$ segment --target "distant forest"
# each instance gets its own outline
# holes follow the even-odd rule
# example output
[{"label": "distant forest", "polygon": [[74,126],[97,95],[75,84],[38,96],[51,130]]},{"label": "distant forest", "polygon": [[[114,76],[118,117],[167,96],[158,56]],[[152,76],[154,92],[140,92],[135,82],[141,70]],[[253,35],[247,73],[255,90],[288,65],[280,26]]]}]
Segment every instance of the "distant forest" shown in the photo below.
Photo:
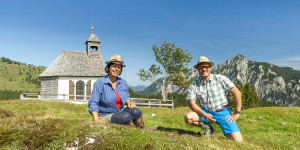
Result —
[{"label": "distant forest", "polygon": [[[0,60],[5,63],[10,64],[24,65],[33,66],[32,64],[28,64],[16,61],[10,59],[5,57],[1,57]],[[45,66],[37,66],[40,67],[47,68]]]}]

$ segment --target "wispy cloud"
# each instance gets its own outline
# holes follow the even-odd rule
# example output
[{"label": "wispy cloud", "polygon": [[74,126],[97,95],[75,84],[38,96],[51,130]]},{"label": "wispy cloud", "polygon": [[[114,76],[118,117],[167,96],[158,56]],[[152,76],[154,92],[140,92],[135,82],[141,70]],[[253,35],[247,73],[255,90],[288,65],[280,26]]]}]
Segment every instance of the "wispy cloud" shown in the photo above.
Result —
[{"label": "wispy cloud", "polygon": [[294,57],[286,58],[290,61],[299,61],[300,64],[300,56],[295,56],[297,57]]},{"label": "wispy cloud", "polygon": [[290,67],[300,71],[300,56],[294,56],[292,57],[288,57],[278,60],[270,62],[274,64],[275,64],[279,66],[286,67]]}]

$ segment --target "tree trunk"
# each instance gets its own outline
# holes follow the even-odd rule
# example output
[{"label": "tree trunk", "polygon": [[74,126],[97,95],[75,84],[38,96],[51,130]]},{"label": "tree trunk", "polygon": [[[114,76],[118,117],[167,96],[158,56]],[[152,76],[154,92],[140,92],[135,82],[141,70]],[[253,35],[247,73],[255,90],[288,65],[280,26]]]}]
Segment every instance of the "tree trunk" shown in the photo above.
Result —
[{"label": "tree trunk", "polygon": [[165,76],[163,80],[162,87],[161,86],[162,90],[162,91],[161,95],[162,93],[163,102],[165,103],[167,99],[167,93],[168,95],[166,85],[167,76],[168,76],[167,72],[165,72]]}]

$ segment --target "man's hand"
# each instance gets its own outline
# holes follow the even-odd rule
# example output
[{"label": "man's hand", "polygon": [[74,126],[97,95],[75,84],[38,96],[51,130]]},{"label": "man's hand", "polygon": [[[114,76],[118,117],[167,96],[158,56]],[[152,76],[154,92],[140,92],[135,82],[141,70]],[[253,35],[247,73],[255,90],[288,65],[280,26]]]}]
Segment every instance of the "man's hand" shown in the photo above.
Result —
[{"label": "man's hand", "polygon": [[216,119],[213,119],[213,115],[206,113],[202,116],[206,119],[206,120],[212,123],[215,123],[216,121]]},{"label": "man's hand", "polygon": [[238,119],[239,115],[240,114],[233,114],[230,116],[224,117],[229,119],[226,120],[227,123],[229,120],[229,123],[233,123]]}]

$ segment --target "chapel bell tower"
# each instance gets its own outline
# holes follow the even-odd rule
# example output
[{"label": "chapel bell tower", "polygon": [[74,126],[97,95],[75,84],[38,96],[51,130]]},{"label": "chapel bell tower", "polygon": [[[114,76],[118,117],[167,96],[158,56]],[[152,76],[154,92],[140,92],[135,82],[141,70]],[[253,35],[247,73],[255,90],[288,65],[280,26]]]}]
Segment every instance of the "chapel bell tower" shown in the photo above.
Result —
[{"label": "chapel bell tower", "polygon": [[99,40],[94,32],[94,28],[92,24],[92,32],[90,36],[86,42],[85,45],[86,43],[86,47],[87,55],[90,57],[100,57],[101,54],[100,49],[100,45],[101,41]]}]

